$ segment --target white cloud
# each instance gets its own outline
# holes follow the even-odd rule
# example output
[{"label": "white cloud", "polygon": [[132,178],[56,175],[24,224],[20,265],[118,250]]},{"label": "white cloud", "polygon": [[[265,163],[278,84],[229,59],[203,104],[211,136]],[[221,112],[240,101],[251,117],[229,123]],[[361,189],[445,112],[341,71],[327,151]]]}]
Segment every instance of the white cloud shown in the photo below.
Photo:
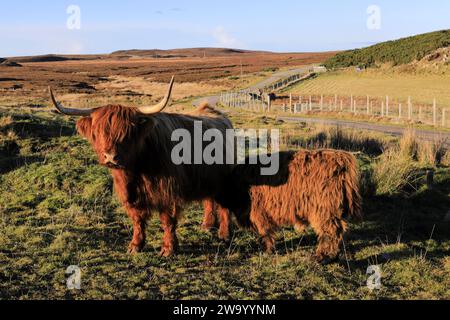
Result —
[{"label": "white cloud", "polygon": [[240,46],[240,42],[226,31],[224,27],[220,26],[219,26],[212,31],[212,36],[215,38],[216,42],[215,46],[226,47],[236,47]]}]

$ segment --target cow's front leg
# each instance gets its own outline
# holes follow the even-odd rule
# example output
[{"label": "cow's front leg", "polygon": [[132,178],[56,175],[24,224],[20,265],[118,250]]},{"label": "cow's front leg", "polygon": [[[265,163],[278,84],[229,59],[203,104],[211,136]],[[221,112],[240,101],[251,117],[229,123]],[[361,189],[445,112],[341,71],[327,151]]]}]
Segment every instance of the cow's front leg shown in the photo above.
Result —
[{"label": "cow's front leg", "polygon": [[172,213],[168,212],[164,212],[160,213],[160,219],[164,233],[163,238],[163,242],[161,250],[160,255],[166,257],[172,256],[178,248],[178,240],[176,235],[177,219],[177,208]]},{"label": "cow's front leg", "polygon": [[216,221],[215,212],[215,204],[213,200],[211,199],[207,199],[203,201],[204,211],[204,215],[203,219],[202,228],[207,231],[211,231],[215,226]]},{"label": "cow's front leg", "polygon": [[218,235],[219,239],[228,242],[230,238],[230,216],[229,211],[225,208],[218,206],[218,211],[220,223]]},{"label": "cow's front leg", "polygon": [[146,238],[145,233],[146,222],[145,215],[138,210],[134,209],[129,209],[128,214],[132,220],[133,224],[133,236],[132,240],[129,245],[128,252],[133,254],[141,252],[144,246],[145,246],[145,242]]}]

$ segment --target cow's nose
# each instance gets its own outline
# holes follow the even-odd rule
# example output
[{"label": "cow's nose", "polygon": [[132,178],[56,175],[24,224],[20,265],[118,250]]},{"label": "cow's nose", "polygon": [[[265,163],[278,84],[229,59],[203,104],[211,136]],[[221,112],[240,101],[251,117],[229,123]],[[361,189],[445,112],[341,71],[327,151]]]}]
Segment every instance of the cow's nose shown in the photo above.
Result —
[{"label": "cow's nose", "polygon": [[104,160],[106,164],[110,163],[111,164],[117,165],[118,163],[118,156],[116,154],[108,153],[105,152],[104,155]]}]

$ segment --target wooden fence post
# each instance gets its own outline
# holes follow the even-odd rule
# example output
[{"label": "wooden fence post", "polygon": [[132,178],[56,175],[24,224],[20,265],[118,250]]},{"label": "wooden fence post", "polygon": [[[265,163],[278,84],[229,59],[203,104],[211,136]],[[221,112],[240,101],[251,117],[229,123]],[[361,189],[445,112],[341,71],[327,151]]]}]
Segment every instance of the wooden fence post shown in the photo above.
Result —
[{"label": "wooden fence post", "polygon": [[320,109],[322,112],[323,108],[323,94],[321,96],[320,105]]},{"label": "wooden fence post", "polygon": [[353,110],[353,105],[354,107],[353,100],[353,95],[351,95],[350,100],[350,112],[354,111]]},{"label": "wooden fence post", "polygon": [[309,99],[309,111],[312,111],[312,98],[310,94]]},{"label": "wooden fence post", "polygon": [[343,99],[341,99],[340,102],[340,110],[342,113],[343,109]]},{"label": "wooden fence post", "polygon": [[399,103],[399,113],[398,118],[401,119],[402,117],[402,105],[403,104]]},{"label": "wooden fence post", "polygon": [[412,118],[412,108],[411,97],[408,97],[408,119],[411,120]]},{"label": "wooden fence post", "polygon": [[384,109],[385,105],[384,102],[382,102],[381,107],[381,115],[383,118],[384,114]]},{"label": "wooden fence post", "polygon": [[408,119],[411,120],[412,118],[412,114],[413,114],[412,110],[412,106],[411,99],[409,99],[408,106]]},{"label": "wooden fence post", "polygon": [[269,94],[267,97],[267,106],[268,104],[267,109],[267,111],[270,112],[271,110],[271,98]]},{"label": "wooden fence post", "polygon": [[289,98],[289,107],[292,113],[292,93],[290,93]]}]

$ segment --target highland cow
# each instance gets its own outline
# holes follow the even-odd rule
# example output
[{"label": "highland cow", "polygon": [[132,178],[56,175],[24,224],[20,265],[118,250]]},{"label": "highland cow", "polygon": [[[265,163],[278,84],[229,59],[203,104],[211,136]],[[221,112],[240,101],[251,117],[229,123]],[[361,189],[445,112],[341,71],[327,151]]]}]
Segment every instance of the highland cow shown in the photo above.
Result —
[{"label": "highland cow", "polygon": [[[221,164],[205,165],[183,164],[175,165],[171,158],[171,153],[176,143],[172,139],[172,132],[177,129],[183,129],[193,133],[196,122],[202,122],[202,130],[217,129],[225,136],[225,131],[233,126],[226,116],[206,105],[189,114],[171,114],[161,112],[168,106],[173,86],[173,77],[167,93],[159,105],[135,108],[116,105],[111,105],[94,109],[80,109],[66,108],[57,102],[50,88],[51,98],[56,109],[63,114],[84,117],[77,121],[77,131],[89,140],[97,154],[100,164],[109,168],[113,177],[115,191],[133,223],[133,238],[129,246],[129,252],[140,252],[144,246],[146,221],[150,218],[152,211],[158,211],[164,234],[161,255],[170,256],[176,251],[178,244],[176,233],[177,222],[182,208],[186,202],[206,200],[207,206],[223,186],[225,177],[231,173],[233,165]],[[228,234],[222,233],[220,237],[227,238]],[[223,145],[225,153],[228,149]]]},{"label": "highland cow", "polygon": [[318,236],[318,246],[316,252],[316,259],[324,263],[334,260],[339,252],[339,245],[347,228],[346,218],[361,218],[361,200],[358,190],[358,178],[356,160],[354,156],[346,152],[332,150],[304,151],[280,153],[280,170],[276,176],[260,176],[260,165],[252,165],[246,164],[237,166],[228,180],[225,189],[232,192],[223,192],[220,198],[223,203],[232,210],[240,224],[245,227],[249,227],[258,233],[262,238],[266,251],[271,252],[275,245],[274,233],[280,226],[292,226],[298,231],[303,231],[309,224]]}]

